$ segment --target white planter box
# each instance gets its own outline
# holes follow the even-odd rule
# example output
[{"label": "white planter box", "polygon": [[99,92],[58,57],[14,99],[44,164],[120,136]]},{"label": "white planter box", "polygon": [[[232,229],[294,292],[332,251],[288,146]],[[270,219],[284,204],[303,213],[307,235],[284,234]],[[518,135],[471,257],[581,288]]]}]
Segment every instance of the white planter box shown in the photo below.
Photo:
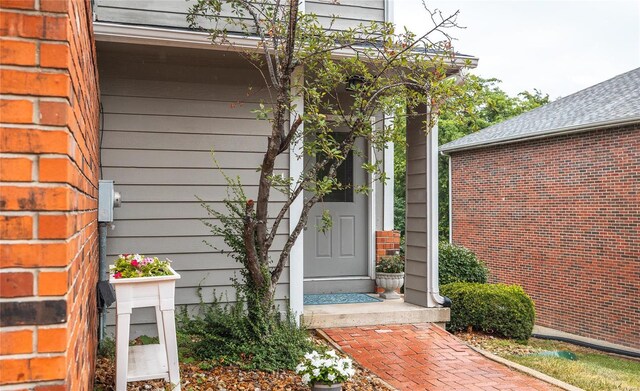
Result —
[{"label": "white planter box", "polygon": [[[171,268],[172,275],[153,277],[125,278],[115,279],[111,274],[109,282],[114,286],[116,294],[116,347],[116,391],[126,391],[126,382],[133,381],[163,378],[171,382],[174,386],[173,390],[180,391],[180,385],[175,323],[175,281],[181,277]],[[159,344],[135,346],[129,346],[130,319],[133,308],[154,307],[156,311],[156,320],[158,328]]]}]

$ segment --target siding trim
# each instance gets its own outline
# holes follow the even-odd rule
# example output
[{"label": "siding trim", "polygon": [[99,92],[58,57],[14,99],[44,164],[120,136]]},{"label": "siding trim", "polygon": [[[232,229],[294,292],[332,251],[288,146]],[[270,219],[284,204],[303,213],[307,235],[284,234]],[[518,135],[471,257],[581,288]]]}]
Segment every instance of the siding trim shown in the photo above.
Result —
[{"label": "siding trim", "polygon": [[[376,244],[376,219],[377,193],[373,173],[368,173],[368,179],[369,183],[372,183],[371,190],[368,199],[368,217],[369,221],[368,244],[369,261],[368,264],[369,276],[371,279],[375,279],[376,249],[375,242]],[[375,150],[374,147],[370,143],[369,148],[369,164],[376,164]],[[370,118],[372,126],[375,131],[376,121],[375,116]]]},{"label": "siding trim", "polygon": [[[384,170],[385,174],[388,178],[383,188],[383,231],[390,231],[394,229],[394,151],[395,147],[393,142],[388,142],[383,152]],[[387,124],[392,124],[394,121],[394,114],[387,114],[384,119],[383,126],[387,126]]]},{"label": "siding trim", "polygon": [[395,14],[394,9],[394,0],[385,0],[384,4],[384,8],[385,22],[390,23],[394,23]]},{"label": "siding trim", "polygon": [[126,25],[117,23],[101,22],[95,21],[93,25],[96,41],[108,42],[131,43],[149,45],[191,48],[209,48],[214,50],[235,51],[257,50],[257,44],[260,40],[258,37],[229,34],[226,38],[230,41],[230,45],[223,45],[214,43],[211,41],[207,32],[192,31],[168,28],[153,27],[136,25]]},{"label": "siding trim", "polygon": [[[289,281],[290,295],[289,302],[290,308],[295,320],[299,325],[300,317],[304,311],[304,301],[303,297],[304,291],[304,230],[302,230],[290,251],[289,260]],[[302,140],[298,138],[295,142],[290,145],[289,160],[289,177],[294,178],[292,188],[295,187],[295,183],[302,174],[304,169],[303,148],[303,144]],[[301,217],[303,206],[303,194],[300,194],[296,200],[291,204],[289,211],[289,233],[293,232]],[[296,96],[297,91],[295,85],[300,85],[304,80],[304,71],[301,69],[297,69],[294,74],[292,86],[292,96]],[[302,96],[298,96],[293,102],[300,111],[304,113],[304,100]],[[296,112],[290,112],[290,124],[295,121],[297,114]],[[301,133],[304,129],[304,122],[300,126]]]}]

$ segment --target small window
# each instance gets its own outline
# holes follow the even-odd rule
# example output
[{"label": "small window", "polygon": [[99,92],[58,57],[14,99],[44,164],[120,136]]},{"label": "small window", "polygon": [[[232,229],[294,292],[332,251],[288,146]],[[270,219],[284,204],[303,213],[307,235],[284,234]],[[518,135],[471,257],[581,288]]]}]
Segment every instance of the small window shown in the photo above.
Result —
[{"label": "small window", "polygon": [[[354,195],[353,182],[353,166],[354,164],[353,151],[350,151],[345,159],[337,169],[336,176],[337,181],[342,184],[343,189],[335,190],[328,194],[324,194],[322,201],[327,202],[353,202]],[[347,134],[337,132],[333,134],[334,138],[337,142],[341,142],[345,140]],[[318,174],[318,179],[324,178],[328,173],[329,162]],[[318,154],[319,159],[324,159],[324,155],[321,153]]]}]

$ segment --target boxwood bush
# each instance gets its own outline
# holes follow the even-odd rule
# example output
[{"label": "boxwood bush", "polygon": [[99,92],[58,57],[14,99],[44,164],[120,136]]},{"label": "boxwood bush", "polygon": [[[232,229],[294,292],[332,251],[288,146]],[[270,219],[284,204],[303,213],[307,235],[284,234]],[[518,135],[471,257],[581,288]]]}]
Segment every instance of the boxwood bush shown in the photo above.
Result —
[{"label": "boxwood bush", "polygon": [[460,331],[470,329],[499,335],[509,338],[521,340],[527,340],[531,335],[533,328],[535,317],[534,303],[519,285],[464,283],[458,282],[445,285],[441,287],[441,293],[452,300],[451,315],[451,321],[447,327],[450,331]]},{"label": "boxwood bush", "polygon": [[447,242],[439,242],[439,279],[440,285],[443,285],[455,282],[464,282],[487,283],[488,269],[476,256],[472,251],[464,247],[451,244]]}]

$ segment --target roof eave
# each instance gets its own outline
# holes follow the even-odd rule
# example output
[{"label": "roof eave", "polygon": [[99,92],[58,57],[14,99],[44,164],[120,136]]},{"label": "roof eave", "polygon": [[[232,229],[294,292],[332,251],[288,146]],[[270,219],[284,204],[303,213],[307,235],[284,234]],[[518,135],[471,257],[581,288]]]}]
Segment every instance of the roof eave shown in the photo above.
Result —
[{"label": "roof eave", "polygon": [[457,152],[466,150],[483,148],[493,146],[513,143],[568,134],[583,132],[594,130],[631,125],[635,123],[640,124],[640,115],[634,117],[611,120],[573,126],[540,131],[523,135],[513,136],[509,136],[497,139],[453,146],[449,147],[444,146],[439,149],[441,153],[449,155],[452,152]]},{"label": "roof eave", "polygon": [[[150,26],[136,25],[94,21],[93,26],[96,41],[121,43],[181,47],[230,51],[261,51],[259,44],[261,38],[236,34],[228,34],[226,38],[228,43],[222,44],[211,41],[209,33],[200,31]],[[467,55],[459,54],[450,62],[450,69],[453,75],[463,68],[477,68],[478,58]],[[358,56],[356,52],[347,48],[335,50],[333,55],[337,58],[349,58]]]}]

